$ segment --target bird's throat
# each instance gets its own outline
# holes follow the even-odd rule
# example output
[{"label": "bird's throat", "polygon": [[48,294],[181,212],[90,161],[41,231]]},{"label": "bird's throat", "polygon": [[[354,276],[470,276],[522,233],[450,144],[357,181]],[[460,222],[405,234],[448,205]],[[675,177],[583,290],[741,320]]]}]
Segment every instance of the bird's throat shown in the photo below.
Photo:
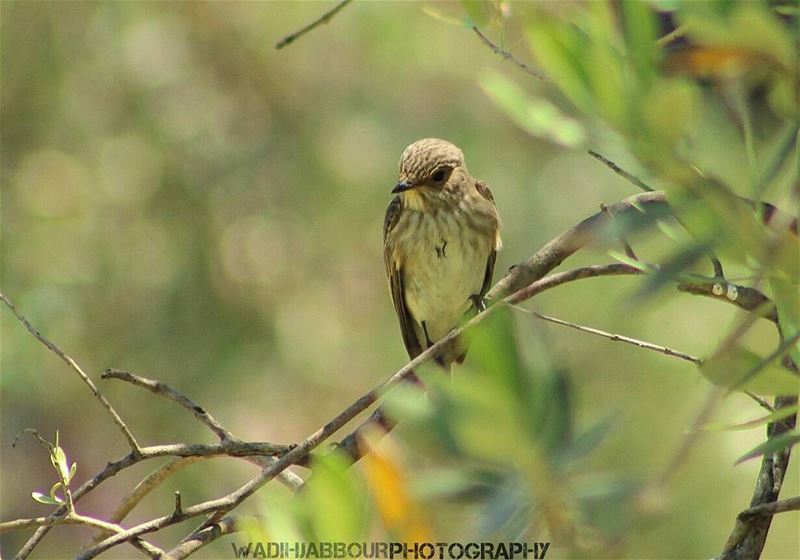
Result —
[{"label": "bird's throat", "polygon": [[417,188],[406,191],[402,194],[404,206],[409,209],[416,211],[426,211],[431,206],[427,196],[422,192],[422,188]]}]

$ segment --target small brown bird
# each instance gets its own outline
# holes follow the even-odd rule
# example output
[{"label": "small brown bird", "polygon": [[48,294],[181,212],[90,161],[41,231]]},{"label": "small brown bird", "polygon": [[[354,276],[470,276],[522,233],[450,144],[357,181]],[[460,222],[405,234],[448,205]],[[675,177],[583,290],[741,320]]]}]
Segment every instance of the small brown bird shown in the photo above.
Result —
[{"label": "small brown bird", "polygon": [[[406,350],[412,359],[458,325],[469,310],[480,311],[484,308],[483,297],[490,287],[496,255],[501,246],[499,218],[491,191],[485,184],[469,175],[460,149],[447,141],[429,138],[416,141],[404,150],[399,163],[399,181],[392,192],[396,194],[387,208],[384,225],[384,259],[391,293]],[[445,367],[463,360],[465,350],[458,349],[437,359]]]}]

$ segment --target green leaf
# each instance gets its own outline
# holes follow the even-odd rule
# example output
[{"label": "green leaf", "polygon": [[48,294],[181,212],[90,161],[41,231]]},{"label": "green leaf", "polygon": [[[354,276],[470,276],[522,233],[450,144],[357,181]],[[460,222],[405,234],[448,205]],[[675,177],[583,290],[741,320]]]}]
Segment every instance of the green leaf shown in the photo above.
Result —
[{"label": "green leaf", "polygon": [[575,147],[585,142],[586,134],[581,124],[563,113],[554,105],[545,99],[531,96],[506,77],[495,71],[486,71],[479,80],[479,85],[499,108],[516,124],[532,136],[552,141],[567,147]]},{"label": "green leaf", "polygon": [[[696,122],[700,100],[699,91],[690,82],[678,79],[662,79],[657,82],[645,97],[642,104],[643,118],[648,127],[649,132],[661,143],[660,150],[671,149],[687,132],[691,123]],[[670,107],[667,112],[664,107]]]},{"label": "green leaf", "polygon": [[775,137],[770,146],[766,155],[762,158],[763,163],[756,174],[756,179],[754,187],[755,197],[761,199],[760,195],[775,177],[781,169],[786,161],[793,153],[797,143],[797,124],[793,122],[786,122],[780,132]]},{"label": "green leaf", "polygon": [[550,451],[562,449],[570,443],[572,439],[572,390],[566,371],[559,370],[546,373],[540,383],[538,389],[545,397],[540,408],[545,414],[533,418],[534,422],[531,426],[532,438],[541,448]]},{"label": "green leaf", "polygon": [[477,528],[478,538],[485,539],[500,533],[519,534],[529,522],[532,498],[529,494],[529,487],[522,478],[511,475],[507,477],[499,484],[493,488],[487,499],[483,501],[483,509],[480,515]]},{"label": "green leaf", "polygon": [[470,365],[486,373],[492,378],[500,380],[512,391],[516,392],[524,388],[520,385],[525,383],[524,367],[517,348],[512,316],[510,309],[504,307],[493,311],[491,315],[485,317],[468,335],[469,351],[467,360]]},{"label": "green leaf", "polygon": [[53,449],[51,457],[51,461],[54,466],[59,472],[61,477],[65,479],[65,480],[69,478],[70,467],[69,467],[66,455],[61,447],[55,446]]},{"label": "green leaf", "polygon": [[617,421],[618,415],[614,413],[608,415],[597,422],[591,427],[575,437],[573,441],[563,451],[561,458],[563,462],[572,462],[585,456],[598,447],[601,442],[606,438]]},{"label": "green leaf", "polygon": [[392,418],[401,418],[412,421],[422,421],[431,418],[434,412],[433,404],[422,388],[406,383],[399,386],[387,394],[384,404],[384,406]]},{"label": "green leaf", "polygon": [[797,404],[777,409],[765,416],[757,419],[733,425],[721,424],[706,424],[703,429],[711,431],[734,431],[747,430],[757,428],[768,423],[774,422],[791,416],[797,413],[800,408]]},{"label": "green leaf", "polygon": [[312,475],[305,488],[304,495],[306,511],[317,539],[325,541],[358,540],[364,536],[367,522],[367,505],[366,492],[354,469],[349,469],[351,463],[339,452],[332,452],[325,455],[314,455],[312,462]]},{"label": "green leaf", "polygon": [[707,245],[693,244],[688,247],[678,252],[670,258],[667,262],[651,272],[646,278],[641,288],[634,297],[640,301],[657,292],[667,285],[675,281],[686,278],[686,271],[699,261],[709,256],[709,248]]},{"label": "green leaf", "polygon": [[775,395],[788,394],[797,394],[800,389],[800,377],[794,375],[776,363],[776,359],[766,359],[736,344],[721,355],[707,359],[699,367],[700,371],[708,380],[717,385],[733,390],[743,391],[747,390],[759,394]]},{"label": "green leaf", "polygon": [[457,18],[444,13],[430,6],[426,6],[422,8],[423,13],[440,21],[452,25],[463,26],[468,23],[466,20]]},{"label": "green leaf", "polygon": [[543,11],[537,11],[533,16],[526,31],[533,53],[540,65],[572,103],[587,112],[593,105],[584,57],[589,50],[589,44],[586,35],[576,27],[560,22],[551,15]]},{"label": "green leaf", "polygon": [[647,2],[636,1],[624,1],[620,3],[624,24],[624,33],[627,45],[627,50],[634,62],[640,82],[644,88],[649,88],[652,79],[656,71],[659,53],[656,42],[657,38],[656,22],[652,8]]},{"label": "green leaf", "polygon": [[37,491],[33,491],[31,495],[34,500],[40,503],[50,505],[60,505],[61,502],[55,500],[49,496]]},{"label": "green leaf", "polygon": [[759,456],[777,452],[794,445],[800,441],[800,430],[791,430],[769,439],[755,447],[738,459],[735,464],[737,465],[745,461]]},{"label": "green leaf", "polygon": [[[773,276],[769,281],[773,290],[773,298],[777,309],[779,322],[782,332],[789,338],[789,333],[796,333],[800,332],[800,290],[797,285],[788,279]],[[790,356],[796,365],[800,366],[800,343],[796,342],[790,345],[788,352]]]},{"label": "green leaf", "polygon": [[483,0],[461,0],[461,4],[467,13],[471,21],[477,26],[482,27],[488,22],[493,14],[494,9],[491,3]]},{"label": "green leaf", "polygon": [[487,494],[489,487],[486,481],[468,471],[461,469],[446,468],[430,471],[416,477],[413,481],[411,489],[415,497],[431,500],[481,498]]},{"label": "green leaf", "polygon": [[610,257],[622,263],[637,269],[644,273],[656,272],[655,268],[649,265],[618,251],[610,250],[607,253]]}]

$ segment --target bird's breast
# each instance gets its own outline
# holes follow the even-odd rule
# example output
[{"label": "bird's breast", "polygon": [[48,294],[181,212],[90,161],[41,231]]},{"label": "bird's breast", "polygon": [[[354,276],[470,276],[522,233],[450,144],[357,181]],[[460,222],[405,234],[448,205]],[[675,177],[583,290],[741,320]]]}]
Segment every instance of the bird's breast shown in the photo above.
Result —
[{"label": "bird's breast", "polygon": [[471,296],[479,293],[483,283],[488,257],[494,247],[496,231],[481,222],[460,209],[451,209],[425,212],[410,210],[402,217],[407,223],[399,223],[395,231],[398,235],[395,241],[396,255],[402,268],[406,305],[413,318],[420,324],[424,321],[431,341],[438,340],[456,325],[471,305]]}]

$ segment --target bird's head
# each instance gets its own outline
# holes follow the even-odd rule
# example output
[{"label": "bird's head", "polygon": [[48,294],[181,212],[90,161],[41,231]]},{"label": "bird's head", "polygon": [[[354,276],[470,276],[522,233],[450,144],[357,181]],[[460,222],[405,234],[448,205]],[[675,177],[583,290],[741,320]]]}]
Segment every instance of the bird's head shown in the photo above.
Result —
[{"label": "bird's head", "polygon": [[408,146],[402,153],[399,164],[399,180],[392,192],[397,193],[414,190],[433,192],[441,192],[461,182],[467,175],[463,154],[461,150],[451,143],[444,140],[432,138],[425,138],[417,141]]}]

